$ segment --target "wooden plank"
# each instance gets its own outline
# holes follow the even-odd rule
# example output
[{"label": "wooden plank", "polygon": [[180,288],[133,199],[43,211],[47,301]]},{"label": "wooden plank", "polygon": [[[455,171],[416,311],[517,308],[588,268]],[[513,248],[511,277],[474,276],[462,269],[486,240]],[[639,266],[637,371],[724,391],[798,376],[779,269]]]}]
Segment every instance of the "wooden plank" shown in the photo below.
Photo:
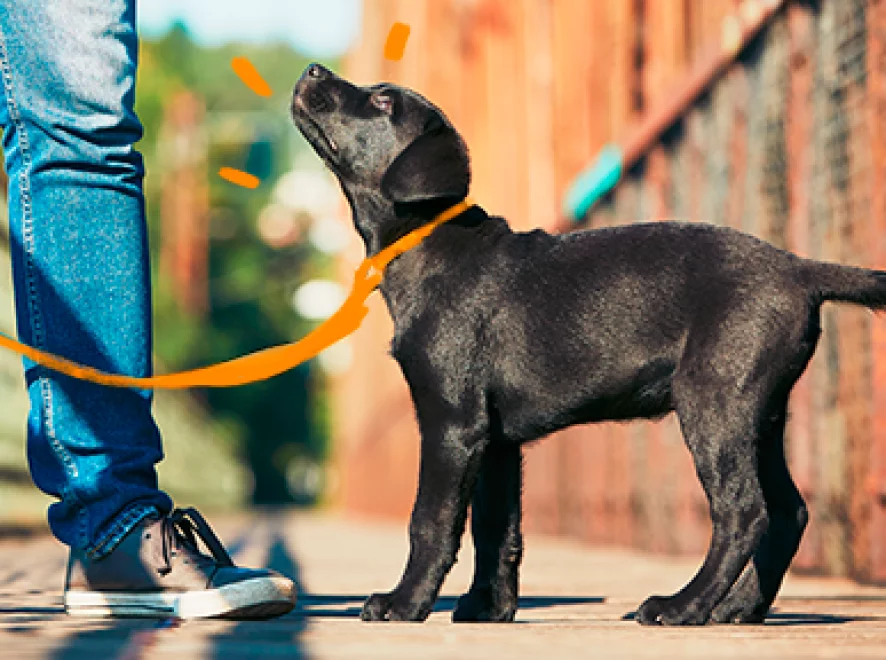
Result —
[{"label": "wooden plank", "polygon": [[685,32],[686,24],[683,13],[683,0],[652,0],[645,3],[645,28],[646,53],[644,75],[647,110],[657,106],[670,91],[680,75],[685,73],[687,65],[685,43],[687,36]]},{"label": "wooden plank", "polygon": [[594,35],[591,10],[594,3],[589,3],[584,0],[562,0],[552,4],[553,17],[554,107],[554,154],[557,177],[557,198],[562,199],[563,192],[571,179],[586,166],[593,155],[591,148],[591,134],[592,90],[590,83],[591,78],[592,54],[590,47],[594,40]]},{"label": "wooden plank", "polygon": [[625,1],[592,3],[597,7],[597,26],[594,41],[593,79],[594,107],[599,109],[599,115],[593,116],[593,125],[599,126],[601,133],[592,135],[591,148],[595,154],[605,143],[624,136],[628,127],[638,119],[638,111],[634,106],[633,87],[642,84],[642,71],[635,71],[634,50],[637,36],[635,8],[635,1]]},{"label": "wooden plank", "polygon": [[485,42],[488,89],[485,97],[489,124],[489,147],[494,163],[491,173],[493,186],[488,203],[495,213],[507,218],[515,230],[526,230],[533,226],[527,213],[529,169],[527,165],[526,71],[524,54],[525,20],[522,2],[498,2],[491,5],[496,10],[495,23],[488,28]]},{"label": "wooden plank", "polygon": [[[817,490],[812,505],[813,524],[818,526],[821,534],[821,564],[828,573],[845,574],[848,569],[847,560],[848,541],[843,523],[845,513],[841,506],[845,499],[846,447],[845,417],[837,404],[838,371],[840,366],[838,311],[834,305],[823,307],[822,315],[823,335],[816,355],[810,367],[815,375],[814,400],[813,406],[817,413]],[[813,257],[826,260],[839,260],[841,247],[840,227],[842,210],[834,187],[835,159],[834,146],[838,143],[840,126],[835,122],[836,104],[831,90],[836,87],[838,71],[833,65],[837,55],[836,28],[837,4],[830,2],[824,3],[816,19],[816,40],[818,47],[816,78],[812,104],[816,120],[813,142],[815,146],[814,187],[815,193],[812,198],[813,228]]]},{"label": "wooden plank", "polygon": [[[813,160],[812,139],[814,124],[811,110],[812,104],[814,44],[812,18],[807,7],[792,5],[788,10],[788,25],[792,66],[789,81],[787,108],[787,135],[789,210],[787,243],[789,249],[803,256],[811,256],[812,244],[810,205]],[[808,369],[794,388],[789,406],[790,413],[787,430],[787,451],[790,465],[797,487],[808,504],[814,497],[816,475],[815,429],[812,393],[813,375]],[[817,566],[819,552],[818,525],[810,525],[807,530],[792,566],[801,570],[811,571]]]},{"label": "wooden plank", "polygon": [[[841,306],[840,350],[842,366],[839,373],[838,396],[845,413],[847,436],[846,510],[848,514],[847,529],[849,575],[857,579],[869,580],[871,570],[871,521],[873,502],[863,486],[869,481],[872,441],[871,312],[859,306]],[[868,43],[864,13],[866,0],[851,0],[842,5],[840,48],[842,54],[840,68],[846,70],[842,81],[847,122],[845,145],[847,157],[846,187],[842,191],[844,210],[842,233],[844,243],[841,260],[845,263],[861,266],[873,266],[871,245],[875,235],[870,221],[860,221],[871,213],[871,160],[867,64],[865,60]]]},{"label": "wooden plank", "polygon": [[559,212],[555,159],[555,125],[553,96],[554,76],[552,5],[548,0],[526,0],[523,27],[523,38],[525,77],[523,106],[526,110],[526,159],[523,165],[527,199],[527,226],[551,229],[556,225]]},{"label": "wooden plank", "polygon": [[[872,197],[870,209],[871,240],[871,259],[876,268],[886,268],[886,2],[870,2],[867,9],[868,39],[867,61],[869,98],[868,111],[868,122],[871,151],[871,185]],[[870,452],[870,472],[864,490],[871,503],[870,541],[870,578],[880,582],[886,581],[886,319],[876,315],[871,321],[872,371],[872,410],[871,429],[873,436]]]},{"label": "wooden plank", "polygon": [[463,61],[466,36],[464,32],[464,15],[457,5],[451,2],[428,2],[424,0],[421,4],[425,7],[425,24],[434,28],[425,30],[423,41],[415,41],[412,47],[425,50],[426,80],[427,96],[443,110],[459,131],[464,131],[468,120],[466,116],[474,105],[466,98],[464,87],[465,64]]}]

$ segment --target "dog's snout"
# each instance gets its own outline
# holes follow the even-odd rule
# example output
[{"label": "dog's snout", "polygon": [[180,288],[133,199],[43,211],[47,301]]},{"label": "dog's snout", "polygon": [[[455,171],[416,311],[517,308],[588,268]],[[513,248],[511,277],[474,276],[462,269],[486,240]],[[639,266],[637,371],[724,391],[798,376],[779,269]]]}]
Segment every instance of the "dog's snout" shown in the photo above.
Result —
[{"label": "dog's snout", "polygon": [[312,63],[305,69],[297,82],[294,90],[296,94],[300,94],[306,92],[309,88],[313,88],[316,84],[333,78],[333,73],[321,65],[316,63]]},{"label": "dog's snout", "polygon": [[299,107],[303,110],[307,110],[315,112],[322,112],[330,110],[334,105],[334,99],[331,90],[327,88],[327,83],[331,82],[335,77],[331,71],[319,64],[312,62],[303,72],[296,84],[293,91],[293,108]]},{"label": "dog's snout", "polygon": [[321,65],[316,63],[312,63],[306,68],[304,76],[309,79],[315,81],[323,80],[330,77],[331,73],[330,71]]}]

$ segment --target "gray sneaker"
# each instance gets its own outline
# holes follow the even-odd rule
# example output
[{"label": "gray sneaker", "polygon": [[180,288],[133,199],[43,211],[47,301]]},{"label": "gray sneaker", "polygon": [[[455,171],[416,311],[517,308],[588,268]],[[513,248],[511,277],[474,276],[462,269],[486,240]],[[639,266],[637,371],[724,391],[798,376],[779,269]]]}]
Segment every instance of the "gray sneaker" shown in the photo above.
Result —
[{"label": "gray sneaker", "polygon": [[[176,509],[167,517],[146,519],[132,530],[109,555],[94,561],[72,550],[68,565],[64,598],[65,610],[72,615],[99,617],[203,618],[264,619],[286,614],[294,607],[296,593],[293,581],[272,570],[253,570],[236,567],[219,540],[196,509]],[[212,556],[201,554],[197,542],[198,536]]]}]

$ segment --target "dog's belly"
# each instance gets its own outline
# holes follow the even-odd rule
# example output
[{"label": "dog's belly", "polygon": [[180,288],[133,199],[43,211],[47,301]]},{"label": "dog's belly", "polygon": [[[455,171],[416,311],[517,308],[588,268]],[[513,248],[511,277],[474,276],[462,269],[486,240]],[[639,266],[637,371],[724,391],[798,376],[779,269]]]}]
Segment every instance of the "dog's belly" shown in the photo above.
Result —
[{"label": "dog's belly", "polygon": [[571,425],[605,421],[618,421],[659,418],[672,410],[671,381],[675,367],[674,360],[663,357],[655,357],[639,365],[620,364],[596,369],[586,362],[573,362],[570,369],[561,369],[540,374],[529,368],[526,378],[493,390],[492,397],[503,433],[510,441],[527,442]]}]

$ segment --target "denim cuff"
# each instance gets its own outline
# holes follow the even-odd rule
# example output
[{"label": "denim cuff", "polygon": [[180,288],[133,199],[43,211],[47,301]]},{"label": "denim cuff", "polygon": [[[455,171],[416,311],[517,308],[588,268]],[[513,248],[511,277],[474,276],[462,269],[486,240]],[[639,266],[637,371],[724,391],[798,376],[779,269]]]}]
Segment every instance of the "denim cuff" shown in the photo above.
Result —
[{"label": "denim cuff", "polygon": [[86,549],[87,556],[93,560],[101,559],[112,552],[124,537],[137,525],[146,518],[152,515],[158,516],[162,515],[157,506],[146,504],[135,504],[124,511],[105,532],[103,532],[92,546]]}]

